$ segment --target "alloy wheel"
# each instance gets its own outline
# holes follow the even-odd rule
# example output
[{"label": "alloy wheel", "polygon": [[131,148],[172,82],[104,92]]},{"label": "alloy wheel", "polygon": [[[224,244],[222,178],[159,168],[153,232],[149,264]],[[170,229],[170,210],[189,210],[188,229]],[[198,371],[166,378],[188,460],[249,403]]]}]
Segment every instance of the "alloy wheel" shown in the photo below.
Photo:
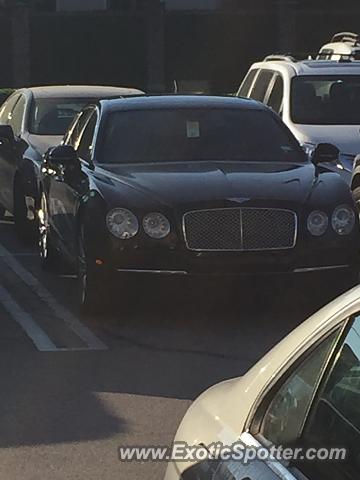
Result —
[{"label": "alloy wheel", "polygon": [[42,193],[41,200],[41,208],[39,214],[39,231],[40,235],[39,242],[39,248],[41,260],[45,263],[48,259],[49,255],[49,218],[47,205],[46,198],[44,193]]},{"label": "alloy wheel", "polygon": [[87,263],[85,250],[84,243],[84,236],[83,227],[81,227],[79,236],[78,245],[78,274],[79,290],[80,304],[85,305],[87,301]]}]

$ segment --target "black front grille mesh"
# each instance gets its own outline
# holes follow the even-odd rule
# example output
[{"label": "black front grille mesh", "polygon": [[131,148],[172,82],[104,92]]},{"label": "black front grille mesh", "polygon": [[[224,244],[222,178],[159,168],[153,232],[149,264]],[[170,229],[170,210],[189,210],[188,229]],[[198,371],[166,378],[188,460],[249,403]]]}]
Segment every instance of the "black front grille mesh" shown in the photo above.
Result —
[{"label": "black front grille mesh", "polygon": [[185,238],[187,246],[190,250],[205,251],[248,251],[282,249],[289,249],[295,246],[297,230],[297,218],[295,213],[288,210],[264,208],[229,208],[227,209],[202,210],[186,213],[183,220]]}]

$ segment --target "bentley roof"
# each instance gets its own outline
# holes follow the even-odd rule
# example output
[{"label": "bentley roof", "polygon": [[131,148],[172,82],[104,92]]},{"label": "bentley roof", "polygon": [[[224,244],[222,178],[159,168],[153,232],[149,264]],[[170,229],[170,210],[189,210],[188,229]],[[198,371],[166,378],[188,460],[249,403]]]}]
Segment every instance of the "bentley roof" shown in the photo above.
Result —
[{"label": "bentley roof", "polygon": [[241,108],[246,109],[267,110],[267,107],[260,103],[250,99],[234,97],[208,96],[196,95],[162,95],[157,96],[139,96],[134,98],[103,100],[100,102],[106,109],[115,110],[159,109],[194,108],[219,108],[236,109]]}]

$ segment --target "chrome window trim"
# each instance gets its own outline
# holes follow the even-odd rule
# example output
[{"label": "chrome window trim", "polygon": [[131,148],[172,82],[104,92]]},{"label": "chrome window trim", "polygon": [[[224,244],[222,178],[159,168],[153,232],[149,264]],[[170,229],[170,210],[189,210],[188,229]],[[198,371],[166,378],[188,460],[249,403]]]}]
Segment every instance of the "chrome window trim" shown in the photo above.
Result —
[{"label": "chrome window trim", "polygon": [[[264,462],[270,470],[282,480],[297,480],[295,476],[281,463],[273,458],[274,459],[268,460],[264,460]],[[246,447],[251,448],[260,449],[265,447],[254,437],[249,432],[245,432],[240,435],[240,440]]]},{"label": "chrome window trim", "polygon": [[310,272],[334,270],[342,269],[346,269],[350,268],[350,264],[344,264],[342,265],[333,265],[327,266],[309,267],[305,267],[297,268],[292,271],[295,273],[306,273]]},{"label": "chrome window trim", "polygon": [[132,269],[130,268],[126,269],[120,268],[116,270],[118,271],[116,272],[123,273],[141,273],[146,274],[167,275],[188,275],[188,272],[184,270],[162,270],[142,269]]}]

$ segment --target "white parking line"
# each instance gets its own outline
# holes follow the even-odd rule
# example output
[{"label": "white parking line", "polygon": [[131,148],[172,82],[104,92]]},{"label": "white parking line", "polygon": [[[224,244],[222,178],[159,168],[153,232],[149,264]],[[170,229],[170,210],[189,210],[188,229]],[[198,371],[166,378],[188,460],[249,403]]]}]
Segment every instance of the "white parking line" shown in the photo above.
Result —
[{"label": "white parking line", "polygon": [[107,346],[89,330],[86,326],[82,324],[78,318],[62,305],[58,301],[41,283],[41,282],[20,264],[16,259],[4,246],[0,244],[0,256],[5,264],[31,289],[54,313],[56,317],[62,321],[87,345],[88,349],[95,350],[106,350]]},{"label": "white parking line", "polygon": [[0,286],[0,302],[6,310],[22,328],[32,341],[38,350],[44,352],[55,351],[57,348],[44,331],[39,327],[31,316],[31,315],[24,311],[12,297],[6,289]]}]

